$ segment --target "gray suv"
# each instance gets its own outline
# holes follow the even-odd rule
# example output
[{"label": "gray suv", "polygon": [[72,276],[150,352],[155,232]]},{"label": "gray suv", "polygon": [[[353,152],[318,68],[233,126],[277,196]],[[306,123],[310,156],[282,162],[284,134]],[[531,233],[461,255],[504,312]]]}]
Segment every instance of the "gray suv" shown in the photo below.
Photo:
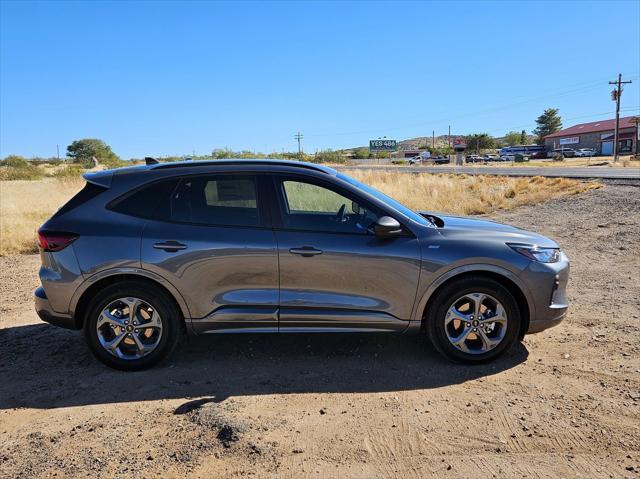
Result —
[{"label": "gray suv", "polygon": [[566,315],[569,262],[556,243],[544,236],[490,221],[415,212],[374,189],[332,169],[314,164],[266,160],[222,160],[152,164],[86,174],[87,185],[38,230],[42,264],[39,274],[42,286],[35,291],[35,305],[41,319],[55,325],[83,331],[89,348],[100,361],[117,369],[136,370],[150,367],[169,354],[182,333],[276,332],[416,332],[427,338],[440,353],[453,360],[475,363],[494,359],[525,335],[554,326]]}]

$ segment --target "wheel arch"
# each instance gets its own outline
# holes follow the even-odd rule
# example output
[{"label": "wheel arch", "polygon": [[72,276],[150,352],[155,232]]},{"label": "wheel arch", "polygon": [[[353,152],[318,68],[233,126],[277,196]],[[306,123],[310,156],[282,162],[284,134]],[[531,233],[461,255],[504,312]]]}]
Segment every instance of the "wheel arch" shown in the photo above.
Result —
[{"label": "wheel arch", "polygon": [[175,287],[160,277],[147,271],[141,270],[118,270],[113,272],[102,273],[86,280],[76,292],[71,302],[70,309],[78,329],[83,328],[85,319],[86,312],[91,300],[95,295],[99,291],[106,286],[127,280],[131,280],[154,285],[165,291],[168,297],[174,304],[181,313],[181,321],[182,325],[186,330],[186,322],[190,315],[188,307],[184,299],[180,294]]},{"label": "wheel arch", "polygon": [[465,269],[461,271],[453,271],[443,275],[431,285],[419,307],[420,316],[417,318],[420,322],[420,329],[424,332],[424,319],[429,308],[433,306],[433,302],[438,292],[453,282],[469,277],[485,277],[494,280],[506,288],[513,295],[517,302],[522,315],[520,329],[518,336],[521,340],[529,327],[530,319],[536,314],[533,310],[533,303],[528,297],[526,287],[510,272],[497,269]]}]

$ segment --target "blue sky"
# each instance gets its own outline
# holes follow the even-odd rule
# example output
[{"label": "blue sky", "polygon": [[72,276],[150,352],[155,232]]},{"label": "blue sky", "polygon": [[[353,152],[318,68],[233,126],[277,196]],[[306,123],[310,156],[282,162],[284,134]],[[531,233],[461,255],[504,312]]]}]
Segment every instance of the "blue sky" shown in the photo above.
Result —
[{"label": "blue sky", "polygon": [[341,2],[18,2],[0,1],[0,156],[12,154],[51,156],[79,137],[101,137],[123,158],[180,154],[207,154],[214,148],[248,149],[266,152],[297,149],[293,134],[302,131],[304,151],[364,145],[372,138],[385,136],[398,139],[447,133],[449,123],[454,133],[488,132],[499,136],[510,130],[533,129],[535,119],[546,107],[558,107],[566,125],[614,116],[607,82],[620,73],[634,81],[623,93],[623,115],[640,114],[640,1],[616,2]]}]

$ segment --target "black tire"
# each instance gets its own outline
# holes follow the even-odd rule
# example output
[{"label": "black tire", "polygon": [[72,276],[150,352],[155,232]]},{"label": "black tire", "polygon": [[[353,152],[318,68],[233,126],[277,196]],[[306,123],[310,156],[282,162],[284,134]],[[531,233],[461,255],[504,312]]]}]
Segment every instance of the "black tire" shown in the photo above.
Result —
[{"label": "black tire", "polygon": [[[181,328],[180,327],[182,317],[179,309],[171,297],[167,297],[166,291],[150,282],[128,280],[105,287],[91,300],[84,323],[85,340],[94,356],[103,363],[112,368],[125,371],[137,371],[147,369],[153,366],[169,355],[177,344]],[[162,333],[156,347],[149,353],[137,359],[123,359],[115,356],[104,349],[99,340],[96,325],[102,311],[112,302],[125,297],[133,297],[141,299],[153,308],[159,314],[162,325]]]},{"label": "black tire", "polygon": [[[488,362],[496,358],[512,347],[518,340],[521,318],[520,310],[516,300],[509,290],[495,280],[481,276],[470,276],[450,283],[437,291],[423,320],[423,331],[436,350],[445,357],[453,361],[472,364]],[[508,319],[505,333],[501,342],[492,349],[483,353],[472,354],[460,350],[449,341],[445,328],[445,317],[452,304],[460,297],[474,292],[488,294],[501,303],[505,310]]]}]

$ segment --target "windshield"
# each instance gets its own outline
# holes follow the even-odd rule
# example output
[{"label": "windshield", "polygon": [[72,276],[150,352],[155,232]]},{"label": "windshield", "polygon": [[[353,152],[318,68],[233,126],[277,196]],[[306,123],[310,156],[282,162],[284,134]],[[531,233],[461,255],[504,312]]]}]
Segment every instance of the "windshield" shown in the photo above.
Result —
[{"label": "windshield", "polygon": [[338,172],[337,177],[355,186],[389,205],[414,221],[420,224],[428,226],[432,226],[432,224],[425,218],[399,202],[377,190],[346,175]]}]

